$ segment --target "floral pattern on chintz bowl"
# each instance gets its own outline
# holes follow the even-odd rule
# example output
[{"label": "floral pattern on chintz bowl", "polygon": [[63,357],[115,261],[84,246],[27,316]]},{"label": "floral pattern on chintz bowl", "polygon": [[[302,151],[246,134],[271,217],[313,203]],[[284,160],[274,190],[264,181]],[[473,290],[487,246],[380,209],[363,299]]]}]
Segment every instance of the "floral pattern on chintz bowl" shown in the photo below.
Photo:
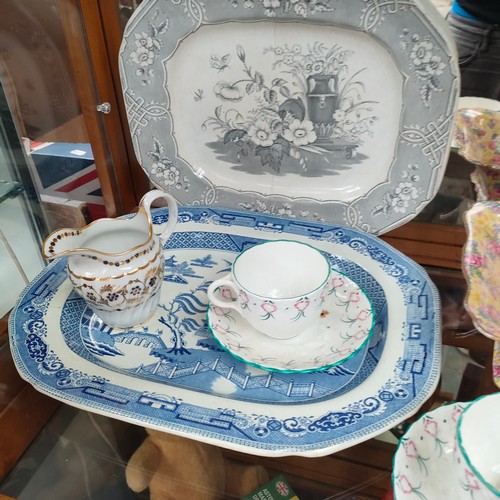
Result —
[{"label": "floral pattern on chintz bowl", "polygon": [[493,378],[494,382],[499,389],[500,387],[500,341],[496,341],[494,345],[493,357],[492,364],[493,374]]},{"label": "floral pattern on chintz bowl", "polygon": [[468,403],[456,403],[439,407],[425,414],[409,427],[405,434],[400,440],[393,461],[393,468],[392,481],[395,500],[434,500],[457,499],[455,495],[458,490],[458,486],[451,477],[454,473],[453,452],[455,441],[456,427],[459,417]]},{"label": "floral pattern on chintz bowl", "polygon": [[[494,111],[500,111],[500,101],[488,98],[469,96],[461,96],[458,101],[458,109],[457,113],[466,109],[479,108],[486,109]],[[456,132],[455,131],[451,146],[453,150],[458,151],[459,145],[455,136]]]},{"label": "floral pattern on chintz bowl", "polygon": [[475,186],[477,194],[477,201],[500,201],[500,169],[489,167],[491,166],[477,165],[474,172],[471,175],[471,179]]},{"label": "floral pattern on chintz bowl", "polygon": [[319,321],[295,337],[285,340],[273,339],[259,332],[233,310],[209,304],[207,319],[208,326],[217,341],[236,358],[260,368],[287,373],[317,371],[341,365],[368,347],[375,323],[374,311],[370,299],[356,283],[345,275],[332,270],[329,293],[322,305]]},{"label": "floral pattern on chintz bowl", "polygon": [[456,126],[455,135],[455,140],[459,149],[459,154],[469,161],[476,164],[489,166],[496,169],[500,169],[500,111],[483,108],[468,108],[466,109],[458,109],[455,121]]},{"label": "floral pattern on chintz bowl", "polygon": [[[459,98],[461,108],[457,111],[455,137],[455,141],[459,154],[472,163],[476,164],[476,168],[471,177],[476,189],[478,201],[500,200],[500,101],[472,98],[469,107],[462,106],[467,98]],[[472,106],[476,100],[484,106]]]},{"label": "floral pattern on chintz bowl", "polygon": [[428,1],[328,0],[316,2],[220,0],[211,2],[158,0],[142,3],[127,22],[119,57],[120,75],[135,152],[143,169],[154,184],[174,195],[181,204],[214,205],[263,213],[346,225],[375,234],[386,232],[414,218],[437,193],[447,163],[458,98],[458,67],[454,42],[443,19]]},{"label": "floral pattern on chintz bowl", "polygon": [[495,340],[500,340],[500,202],[488,201],[476,203],[465,215],[465,220],[467,232],[467,240],[464,248],[463,261],[464,273],[468,283],[468,291],[464,304],[473,321],[476,328],[484,335]]}]

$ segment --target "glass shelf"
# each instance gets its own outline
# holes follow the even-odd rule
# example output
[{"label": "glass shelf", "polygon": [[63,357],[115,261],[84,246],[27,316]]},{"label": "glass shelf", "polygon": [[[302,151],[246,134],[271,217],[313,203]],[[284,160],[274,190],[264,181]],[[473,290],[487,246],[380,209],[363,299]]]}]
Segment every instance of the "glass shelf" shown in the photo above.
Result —
[{"label": "glass shelf", "polygon": [[22,185],[20,183],[13,181],[0,180],[0,204],[7,199],[17,197],[24,190]]}]

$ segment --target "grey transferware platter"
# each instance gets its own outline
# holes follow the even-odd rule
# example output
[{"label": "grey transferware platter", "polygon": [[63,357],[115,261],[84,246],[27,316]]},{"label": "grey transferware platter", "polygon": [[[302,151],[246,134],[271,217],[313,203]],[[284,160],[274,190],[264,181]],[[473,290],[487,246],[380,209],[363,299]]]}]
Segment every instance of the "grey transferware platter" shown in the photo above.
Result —
[{"label": "grey transferware platter", "polygon": [[145,0],[127,23],[120,54],[119,63],[127,115],[136,155],[149,178],[156,186],[173,194],[182,205],[209,205],[330,223],[340,223],[369,233],[382,234],[414,218],[437,193],[447,162],[458,98],[459,76],[453,41],[445,22],[430,2],[423,0],[221,0]]}]

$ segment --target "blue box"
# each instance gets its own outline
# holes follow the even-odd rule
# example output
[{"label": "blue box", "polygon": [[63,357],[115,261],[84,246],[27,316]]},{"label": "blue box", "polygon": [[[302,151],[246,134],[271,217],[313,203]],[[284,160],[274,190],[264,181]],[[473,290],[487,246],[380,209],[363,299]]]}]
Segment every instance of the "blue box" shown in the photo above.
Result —
[{"label": "blue box", "polygon": [[86,168],[94,164],[94,160],[92,150],[90,144],[82,143],[43,143],[31,150],[31,155],[35,165],[41,188],[46,189],[57,184],[65,179],[69,178]]}]

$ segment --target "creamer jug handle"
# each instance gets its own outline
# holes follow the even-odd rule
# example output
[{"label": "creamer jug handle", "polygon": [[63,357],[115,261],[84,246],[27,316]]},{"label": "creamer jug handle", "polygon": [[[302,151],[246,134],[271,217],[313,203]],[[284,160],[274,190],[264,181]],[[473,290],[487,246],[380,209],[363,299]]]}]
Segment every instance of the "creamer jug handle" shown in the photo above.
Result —
[{"label": "creamer jug handle", "polygon": [[[153,230],[160,238],[162,242],[166,241],[173,232],[177,223],[178,215],[178,208],[176,200],[169,194],[160,190],[152,190],[145,194],[139,203],[139,207],[143,207],[147,213],[149,218],[150,218]],[[152,224],[151,207],[152,202],[160,198],[167,200],[168,214],[168,220],[166,223],[158,224],[161,230],[156,232],[155,225]]]}]

